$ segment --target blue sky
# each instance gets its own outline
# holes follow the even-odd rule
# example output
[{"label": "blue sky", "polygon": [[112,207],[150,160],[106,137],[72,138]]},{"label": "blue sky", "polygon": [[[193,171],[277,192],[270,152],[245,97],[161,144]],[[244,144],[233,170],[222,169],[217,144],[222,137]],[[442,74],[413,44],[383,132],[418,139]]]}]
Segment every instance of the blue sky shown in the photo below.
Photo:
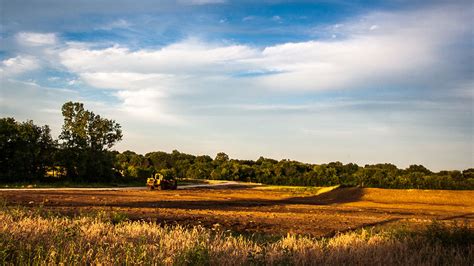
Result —
[{"label": "blue sky", "polygon": [[359,164],[390,162],[402,167],[412,164],[422,164],[434,170],[473,168],[473,32],[472,28],[473,4],[469,1],[238,1],[212,0],[150,1],[0,1],[0,86],[0,115],[13,116],[19,120],[32,119],[38,124],[49,124],[57,137],[62,124],[60,106],[68,100],[84,102],[87,108],[119,122],[124,130],[124,139],[115,147],[121,151],[129,149],[142,153],[158,150],[170,151],[174,149],[193,154],[215,154],[223,150],[233,158],[256,159],[261,155],[278,159],[286,158],[313,163],[325,163],[330,161],[355,162]]}]

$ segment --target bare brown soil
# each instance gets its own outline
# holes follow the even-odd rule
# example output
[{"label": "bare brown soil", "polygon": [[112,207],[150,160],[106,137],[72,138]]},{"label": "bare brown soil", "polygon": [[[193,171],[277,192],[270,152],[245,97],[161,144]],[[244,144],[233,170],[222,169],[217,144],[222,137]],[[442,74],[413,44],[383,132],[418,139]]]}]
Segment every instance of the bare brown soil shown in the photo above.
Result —
[{"label": "bare brown soil", "polygon": [[5,199],[8,205],[37,206],[41,205],[44,209],[56,211],[71,215],[100,210],[111,211],[125,214],[131,219],[154,221],[164,224],[202,225],[208,227],[241,232],[285,235],[290,232],[315,236],[330,236],[337,232],[342,232],[368,226],[407,223],[413,225],[431,222],[431,220],[461,220],[474,225],[474,191],[420,190],[399,190],[360,188],[339,188],[323,193],[317,190],[284,189],[273,187],[258,186],[254,187],[203,189],[191,189],[172,191],[147,191],[143,190],[117,191],[92,191],[70,190],[40,191],[0,191],[0,197]]}]

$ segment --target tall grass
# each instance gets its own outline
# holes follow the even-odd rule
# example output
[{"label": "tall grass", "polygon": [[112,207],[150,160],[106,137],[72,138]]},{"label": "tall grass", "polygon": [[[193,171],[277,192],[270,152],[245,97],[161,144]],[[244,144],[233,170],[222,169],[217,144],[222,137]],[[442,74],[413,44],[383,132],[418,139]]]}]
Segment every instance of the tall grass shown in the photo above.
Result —
[{"label": "tall grass", "polygon": [[94,215],[85,215],[74,218],[51,214],[47,214],[35,209],[10,208],[3,206],[0,213],[0,265],[47,264],[146,264],[169,265],[357,265],[474,265],[474,242],[472,229],[466,226],[448,226],[437,224],[419,232],[407,231],[381,231],[363,230],[338,235],[332,238],[320,239],[292,235],[263,242],[259,240],[216,229],[208,229],[201,227],[163,226],[153,223],[138,221],[129,221],[122,215],[102,212]]}]

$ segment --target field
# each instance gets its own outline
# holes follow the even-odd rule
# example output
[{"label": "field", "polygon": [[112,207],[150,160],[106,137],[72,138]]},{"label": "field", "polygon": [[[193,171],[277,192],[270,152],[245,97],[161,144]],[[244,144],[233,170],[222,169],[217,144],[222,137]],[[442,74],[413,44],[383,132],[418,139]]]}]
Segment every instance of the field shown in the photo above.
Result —
[{"label": "field", "polygon": [[92,264],[223,265],[452,265],[472,265],[474,261],[474,207],[472,191],[447,191],[393,190],[331,187],[321,188],[282,187],[251,185],[218,186],[220,187],[184,189],[173,191],[147,191],[139,188],[103,189],[0,190],[0,265]]},{"label": "field", "polygon": [[71,216],[100,211],[115,213],[130,220],[156,222],[161,224],[193,226],[200,225],[206,228],[219,228],[239,233],[254,233],[281,236],[290,233],[318,237],[328,237],[340,232],[345,232],[369,226],[389,226],[402,224],[412,226],[427,225],[433,220],[463,222],[472,226],[474,222],[474,191],[422,190],[396,190],[365,188],[310,188],[263,186],[234,186],[221,188],[200,188],[171,191],[122,190],[116,191],[62,190],[42,190],[0,191],[0,197],[4,198],[8,205],[17,205],[29,207],[38,207]]}]

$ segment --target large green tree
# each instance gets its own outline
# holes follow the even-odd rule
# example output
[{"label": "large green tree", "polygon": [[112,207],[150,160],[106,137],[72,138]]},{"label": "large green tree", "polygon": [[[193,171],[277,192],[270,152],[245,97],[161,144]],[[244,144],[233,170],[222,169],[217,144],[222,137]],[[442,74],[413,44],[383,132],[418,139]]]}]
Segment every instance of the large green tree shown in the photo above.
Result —
[{"label": "large green tree", "polygon": [[67,102],[62,107],[62,113],[64,117],[64,122],[60,136],[62,151],[61,161],[66,169],[68,177],[88,181],[106,181],[113,176],[113,159],[109,150],[114,144],[122,139],[121,125],[112,120],[107,119],[95,114],[91,111],[85,109],[83,104],[78,102]]},{"label": "large green tree", "polygon": [[49,126],[37,126],[31,120],[26,122],[19,123],[13,118],[0,118],[0,180],[8,182],[15,181],[24,181],[34,179],[39,179],[44,177],[47,167],[53,164],[53,155],[55,148],[55,143],[51,137]]}]

